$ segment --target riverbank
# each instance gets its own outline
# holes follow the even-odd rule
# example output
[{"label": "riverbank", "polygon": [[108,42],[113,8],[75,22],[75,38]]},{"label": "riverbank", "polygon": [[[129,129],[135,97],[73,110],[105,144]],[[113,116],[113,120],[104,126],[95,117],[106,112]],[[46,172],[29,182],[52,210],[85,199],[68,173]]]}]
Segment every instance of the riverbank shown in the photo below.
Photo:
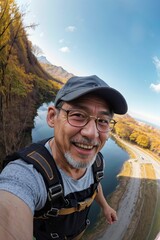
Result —
[{"label": "riverbank", "polygon": [[[149,230],[153,224],[155,213],[155,207],[158,201],[157,198],[157,179],[153,165],[150,161],[143,161],[144,158],[142,158],[143,151],[132,146],[125,142],[120,139],[116,139],[121,146],[129,153],[130,157],[123,166],[122,170],[118,176],[119,184],[115,191],[106,199],[112,207],[118,211],[119,215],[119,221],[111,226],[108,226],[103,216],[101,214],[94,229],[86,234],[83,239],[91,240],[104,239],[110,239],[109,234],[112,236],[115,235],[115,237],[112,237],[113,240],[119,239],[128,240],[134,239],[135,240],[153,240],[156,236],[159,226],[153,230]],[[120,222],[128,222],[128,224],[125,228]],[[115,231],[118,231],[119,237],[116,238]],[[120,211],[124,206],[124,213]],[[123,236],[120,236],[120,232],[123,232]],[[126,201],[129,206],[125,206]],[[144,219],[146,221],[140,221]]]}]

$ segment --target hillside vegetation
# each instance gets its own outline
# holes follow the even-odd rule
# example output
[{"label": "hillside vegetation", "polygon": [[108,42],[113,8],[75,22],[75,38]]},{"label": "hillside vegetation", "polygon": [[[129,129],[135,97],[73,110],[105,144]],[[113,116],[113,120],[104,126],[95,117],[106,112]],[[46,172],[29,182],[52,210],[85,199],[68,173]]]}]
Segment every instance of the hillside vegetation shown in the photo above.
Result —
[{"label": "hillside vegetation", "polygon": [[61,83],[65,83],[68,79],[74,76],[73,74],[68,72],[63,68],[61,66],[57,66],[50,63],[46,58],[47,57],[41,56],[37,58],[39,59],[38,60],[43,68],[52,76],[59,80]]},{"label": "hillside vegetation", "polygon": [[145,149],[147,149],[149,150],[157,156],[159,157],[160,155],[160,130],[159,130],[154,127],[141,122],[137,121],[128,115],[127,114],[123,116],[119,116],[117,115],[116,114],[115,119],[117,122],[114,129],[114,133],[116,133],[119,137],[131,142]]},{"label": "hillside vegetation", "polygon": [[10,100],[16,95],[25,97],[30,91],[35,91],[42,94],[47,91],[54,93],[54,90],[58,87],[56,87],[59,82],[46,72],[41,66],[32,52],[32,44],[28,41],[26,31],[27,28],[33,28],[36,26],[33,24],[24,27],[23,20],[25,13],[20,13],[19,9],[13,0],[2,0],[0,3],[0,10],[1,8],[0,16],[0,83],[1,105],[4,103],[8,105]]},{"label": "hillside vegetation", "polygon": [[44,70],[32,52],[32,43],[28,40],[26,30],[29,28],[35,28],[36,24],[31,24],[27,26],[22,23],[25,16],[26,12],[20,12],[19,9],[14,0],[1,0],[0,3],[0,147],[0,158],[3,158],[3,156],[16,150],[20,147],[31,141],[31,139],[26,137],[26,133],[28,137],[33,126],[33,119],[36,113],[36,107],[45,101],[52,101],[57,91],[63,84]]}]

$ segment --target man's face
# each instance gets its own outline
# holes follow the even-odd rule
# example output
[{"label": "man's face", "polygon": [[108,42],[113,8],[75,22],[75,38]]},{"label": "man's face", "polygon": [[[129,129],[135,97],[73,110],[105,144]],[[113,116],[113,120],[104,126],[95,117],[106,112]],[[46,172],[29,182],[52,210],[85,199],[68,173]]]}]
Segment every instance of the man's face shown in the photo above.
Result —
[{"label": "man's face", "polygon": [[[54,151],[56,151],[55,157],[61,158],[61,161],[67,161],[70,166],[74,168],[85,168],[94,162],[96,155],[101,149],[104,145],[107,139],[108,139],[109,133],[102,133],[97,130],[96,122],[94,118],[91,118],[89,122],[83,127],[78,127],[72,126],[68,123],[66,111],[62,110],[57,110],[57,113],[54,119]],[[103,100],[93,96],[87,95],[69,103],[64,103],[62,107],[63,109],[68,110],[74,109],[82,111],[87,114],[91,116],[104,118],[106,115],[110,114],[109,108]]]}]

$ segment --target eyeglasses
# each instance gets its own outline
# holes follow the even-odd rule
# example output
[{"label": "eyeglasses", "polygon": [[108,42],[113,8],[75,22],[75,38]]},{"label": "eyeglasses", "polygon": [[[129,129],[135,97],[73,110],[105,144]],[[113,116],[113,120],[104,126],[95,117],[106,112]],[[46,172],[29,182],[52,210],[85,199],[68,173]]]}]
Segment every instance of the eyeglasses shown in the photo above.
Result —
[{"label": "eyeglasses", "polygon": [[91,116],[89,115],[85,112],[81,110],[76,109],[72,109],[68,110],[61,108],[57,108],[60,110],[62,110],[66,112],[67,114],[67,120],[70,125],[76,127],[80,127],[80,128],[85,126],[92,118],[95,119],[97,130],[100,132],[105,133],[112,130],[116,122],[114,119],[109,118],[109,116],[97,117]]}]

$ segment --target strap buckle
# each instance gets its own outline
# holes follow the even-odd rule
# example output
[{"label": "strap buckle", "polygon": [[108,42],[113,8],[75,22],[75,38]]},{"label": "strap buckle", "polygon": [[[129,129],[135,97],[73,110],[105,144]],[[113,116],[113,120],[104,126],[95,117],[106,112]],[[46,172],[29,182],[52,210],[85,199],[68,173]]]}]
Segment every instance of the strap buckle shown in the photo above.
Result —
[{"label": "strap buckle", "polygon": [[77,208],[78,213],[79,212],[85,210],[85,209],[87,206],[87,202],[85,201],[81,202],[79,202]]},{"label": "strap buckle", "polygon": [[52,239],[59,239],[59,235],[56,233],[50,233]]},{"label": "strap buckle", "polygon": [[56,184],[58,185],[53,186],[48,189],[48,197],[49,201],[51,201],[56,198],[57,198],[62,195],[63,195],[63,189],[61,184]]},{"label": "strap buckle", "polygon": [[96,179],[98,183],[102,178],[103,180],[104,175],[104,171],[98,171],[96,174]]},{"label": "strap buckle", "polygon": [[55,208],[51,208],[49,211],[48,210],[46,214],[44,214],[44,217],[57,217],[59,214],[59,209]]}]

